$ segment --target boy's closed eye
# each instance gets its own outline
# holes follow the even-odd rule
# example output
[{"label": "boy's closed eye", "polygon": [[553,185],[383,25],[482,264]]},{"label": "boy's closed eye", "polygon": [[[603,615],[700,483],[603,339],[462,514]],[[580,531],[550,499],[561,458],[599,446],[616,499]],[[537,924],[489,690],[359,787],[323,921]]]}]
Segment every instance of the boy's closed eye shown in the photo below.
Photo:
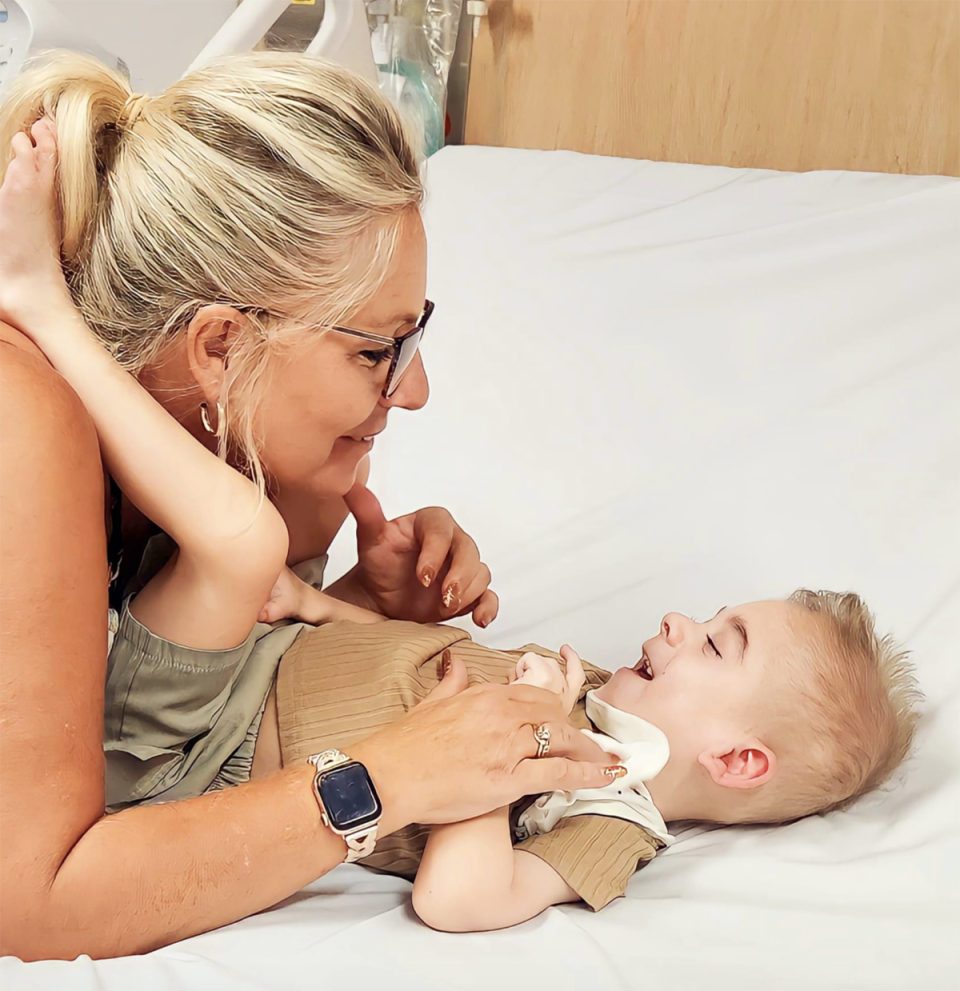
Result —
[{"label": "boy's closed eye", "polygon": [[[729,642],[730,650],[736,649],[739,653],[739,659],[743,661],[749,642],[746,625],[742,617],[735,615],[725,617],[721,632],[724,638],[723,643]],[[723,655],[718,646],[714,636],[707,634],[706,639],[706,645],[716,657],[722,659]],[[726,605],[716,614],[711,623],[723,614],[727,608]]]}]

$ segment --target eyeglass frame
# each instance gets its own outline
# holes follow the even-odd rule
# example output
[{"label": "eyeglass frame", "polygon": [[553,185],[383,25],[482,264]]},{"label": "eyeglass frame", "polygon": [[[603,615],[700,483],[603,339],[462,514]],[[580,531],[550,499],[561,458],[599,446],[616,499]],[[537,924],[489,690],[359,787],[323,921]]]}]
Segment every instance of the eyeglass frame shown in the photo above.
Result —
[{"label": "eyeglass frame", "polygon": [[[435,310],[435,303],[425,299],[424,308],[414,328],[400,337],[389,337],[347,327],[334,325],[327,328],[332,331],[354,337],[358,339],[390,347],[394,350],[382,393],[382,398],[390,398],[395,392],[419,350],[420,342],[425,331],[427,323]],[[416,335],[418,335],[417,347],[398,379],[394,383],[394,376],[402,351],[404,343]]]}]

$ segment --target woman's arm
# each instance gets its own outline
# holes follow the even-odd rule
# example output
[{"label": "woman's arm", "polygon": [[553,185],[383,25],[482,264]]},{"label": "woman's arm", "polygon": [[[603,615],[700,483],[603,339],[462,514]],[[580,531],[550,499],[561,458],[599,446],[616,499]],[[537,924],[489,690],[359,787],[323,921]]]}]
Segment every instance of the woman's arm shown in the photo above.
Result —
[{"label": "woman's arm", "polygon": [[[503,808],[472,820],[433,828],[414,884],[413,903],[419,917],[432,928],[450,932],[482,931],[508,927],[528,920],[551,905],[578,900],[579,896],[552,867],[534,855],[513,849],[508,808]],[[581,659],[569,646],[563,646],[564,670],[555,659],[527,652],[516,662],[515,683],[534,685],[551,692],[559,698],[565,712],[569,713],[576,701],[585,679]]]},{"label": "woman's arm", "polygon": [[534,855],[513,849],[510,832],[509,809],[504,808],[469,821],[434,827],[431,831],[413,889],[413,906],[421,920],[433,929],[446,932],[485,931],[513,926],[532,918],[550,906],[578,900],[578,896],[552,867]]},{"label": "woman's arm", "polygon": [[253,483],[199,444],[112,358],[95,339],[71,300],[55,252],[54,175],[57,146],[52,123],[44,118],[31,128],[35,145],[26,134],[18,134],[11,143],[16,156],[8,166],[0,193],[0,276],[4,281],[0,303],[17,321],[17,328],[32,339],[79,396],[96,427],[105,464],[124,492],[141,511],[172,536],[180,548],[177,557],[137,600],[134,614],[156,634],[187,646],[214,649],[234,646],[247,636],[283,565],[287,549],[286,530],[278,512]]},{"label": "woman's arm", "polygon": [[[343,859],[342,842],[321,828],[310,791],[308,769],[295,768],[253,789],[106,817],[103,813],[102,715],[106,649],[107,569],[103,523],[103,484],[95,428],[77,397],[45,361],[9,344],[0,344],[0,599],[2,603],[0,695],[2,810],[0,816],[2,951],[29,959],[137,952],[239,918],[285,896]],[[248,874],[241,866],[247,858],[254,866]]]},{"label": "woman's arm", "polygon": [[[238,919],[276,903],[343,860],[344,842],[322,827],[311,789],[312,768],[298,765],[246,786],[183,802],[132,809],[115,816],[103,816],[102,716],[106,646],[106,572],[102,480],[95,429],[76,395],[46,362],[8,344],[0,344],[0,653],[0,781],[4,797],[0,813],[0,951],[27,959],[99,957],[142,952]],[[383,834],[413,821],[436,822],[468,818],[531,793],[562,787],[597,787],[605,781],[601,765],[558,759],[535,761],[529,724],[547,720],[554,728],[554,753],[604,760],[597,748],[585,749],[554,699],[533,689],[479,686],[445,701],[433,703],[349,751],[369,767],[384,804]],[[431,767],[429,777],[410,770]]]}]

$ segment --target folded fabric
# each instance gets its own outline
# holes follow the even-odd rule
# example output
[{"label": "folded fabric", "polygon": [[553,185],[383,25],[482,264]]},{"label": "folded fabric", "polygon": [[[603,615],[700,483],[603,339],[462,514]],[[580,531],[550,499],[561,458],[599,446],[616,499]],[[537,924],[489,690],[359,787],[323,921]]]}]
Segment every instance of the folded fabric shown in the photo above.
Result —
[{"label": "folded fabric", "polygon": [[663,843],[668,845],[673,839],[645,784],[660,772],[669,758],[669,745],[665,734],[657,727],[641,718],[614,707],[597,697],[595,689],[585,696],[586,715],[600,732],[581,731],[618,758],[628,773],[609,787],[571,791],[556,791],[543,795],[526,810],[517,825],[529,835],[549,832],[563,818],[582,815],[601,815],[624,819],[638,824]]}]

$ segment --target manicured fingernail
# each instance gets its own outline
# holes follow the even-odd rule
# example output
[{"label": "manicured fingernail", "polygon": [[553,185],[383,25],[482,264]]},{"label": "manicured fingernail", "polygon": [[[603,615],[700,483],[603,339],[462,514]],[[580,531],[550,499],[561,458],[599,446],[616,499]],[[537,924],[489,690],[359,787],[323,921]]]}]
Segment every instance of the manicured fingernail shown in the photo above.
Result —
[{"label": "manicured fingernail", "polygon": [[484,619],[477,620],[477,624],[480,628],[485,629],[489,624],[489,620]]},{"label": "manicured fingernail", "polygon": [[442,602],[445,608],[449,609],[458,603],[457,590],[458,592],[458,583],[454,582],[444,592],[442,598]]},{"label": "manicured fingernail", "polygon": [[605,767],[603,773],[610,777],[612,781],[621,778],[627,774],[627,769],[620,765],[613,765],[615,766]]},{"label": "manicured fingernail", "polygon": [[443,651],[441,662],[441,678],[446,677],[452,666],[452,661],[449,649]]},{"label": "manicured fingernail", "polygon": [[429,588],[433,580],[434,576],[432,569],[425,568],[422,573],[420,579],[424,587]]}]

